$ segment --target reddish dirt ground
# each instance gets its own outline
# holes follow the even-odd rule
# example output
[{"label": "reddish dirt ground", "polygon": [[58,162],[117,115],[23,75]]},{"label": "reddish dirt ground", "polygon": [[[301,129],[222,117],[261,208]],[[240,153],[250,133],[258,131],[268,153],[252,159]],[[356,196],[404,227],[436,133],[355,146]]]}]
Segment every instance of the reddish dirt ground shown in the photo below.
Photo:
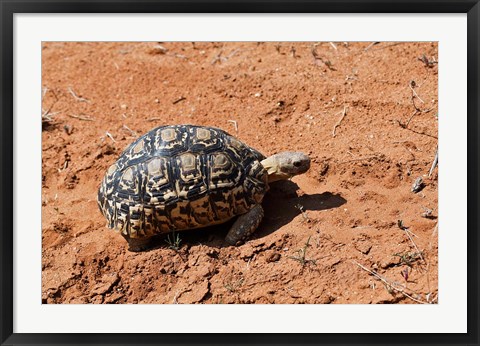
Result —
[{"label": "reddish dirt ground", "polygon": [[[309,42],[287,43],[173,43],[74,43],[52,42],[43,44],[42,177],[42,303],[257,303],[438,303],[437,206],[438,202],[437,169],[429,176],[437,145],[437,71],[438,52],[436,43],[315,43]],[[307,174],[273,187],[264,200],[266,215],[257,232],[243,246],[230,247],[222,246],[229,224],[180,233],[181,242],[178,250],[170,248],[165,239],[159,239],[153,249],[140,253],[128,252],[126,240],[108,228],[96,202],[97,189],[106,170],[135,138],[155,127],[168,124],[194,124],[220,127],[266,155],[287,150],[308,152],[313,162]],[[415,194],[411,187],[418,177],[423,177],[423,189]]]}]

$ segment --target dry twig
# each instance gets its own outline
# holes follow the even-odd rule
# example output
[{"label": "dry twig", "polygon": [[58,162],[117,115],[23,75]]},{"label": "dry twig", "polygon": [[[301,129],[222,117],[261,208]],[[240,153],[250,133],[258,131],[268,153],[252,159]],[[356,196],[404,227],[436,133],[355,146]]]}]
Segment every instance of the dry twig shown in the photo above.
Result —
[{"label": "dry twig", "polygon": [[130,129],[127,125],[123,125],[122,128],[130,133],[132,136],[137,137],[138,137],[138,135],[134,130]]},{"label": "dry twig", "polygon": [[80,97],[75,93],[71,87],[67,87],[69,88],[67,89],[71,95],[75,98],[76,101],[81,102],[85,102],[90,103],[90,101],[88,99]]},{"label": "dry twig", "polygon": [[345,105],[344,108],[342,112],[341,111],[342,115],[339,120],[334,126],[332,133],[332,136],[335,137],[336,135],[336,128],[339,126],[346,115],[347,111],[347,107]]},{"label": "dry twig", "polygon": [[[55,98],[55,99],[47,110],[42,109],[42,123],[52,123],[54,122],[53,117],[55,115],[59,113],[60,112],[51,113],[53,106],[57,103],[59,99],[54,91],[55,90],[51,90]],[[42,97],[42,103],[46,94],[49,90],[46,86],[43,90]]]},{"label": "dry twig", "polygon": [[401,230],[403,230],[410,240],[422,260],[424,264],[428,264],[427,263],[424,258],[421,251],[419,249],[413,239],[411,235],[410,236],[411,231],[409,231],[408,227],[404,226],[402,220],[398,220],[398,225]]},{"label": "dry twig", "polygon": [[238,132],[238,125],[237,121],[233,120],[227,120],[227,122],[232,123],[234,126],[235,131]]},{"label": "dry twig", "polygon": [[415,111],[409,120],[406,124],[405,127],[409,127],[408,126],[412,118],[418,113],[427,113],[434,109],[432,108],[434,107],[424,110],[420,109],[415,103],[415,99],[421,100],[420,101],[421,103],[425,103],[420,97],[414,88],[417,86],[414,80],[412,80],[409,84],[410,89],[412,90],[412,94],[411,99],[413,105],[415,109]]},{"label": "dry twig", "polygon": [[176,100],[171,103],[176,104],[182,101],[186,100],[186,97],[182,96]]},{"label": "dry twig", "polygon": [[290,51],[291,53],[293,58],[297,58],[296,51],[295,47],[293,46],[292,46]]},{"label": "dry twig", "polygon": [[81,120],[86,121],[95,121],[95,119],[87,115],[86,116],[74,115],[67,114],[67,116]]},{"label": "dry twig", "polygon": [[311,49],[311,52],[314,58],[316,63],[318,64],[318,60],[319,61],[326,65],[328,69],[329,69],[332,71],[336,71],[336,69],[334,68],[332,63],[328,60],[326,60],[319,55],[316,49],[319,44],[314,44]]},{"label": "dry twig", "polygon": [[107,130],[105,134],[115,143],[116,143],[116,141],[111,134],[110,134]]},{"label": "dry twig", "polygon": [[239,50],[238,49],[234,49],[229,55],[224,57],[222,56],[223,50],[220,50],[220,51],[214,58],[211,62],[212,65],[216,64],[218,62],[222,63],[223,62],[227,61],[227,60],[235,55],[236,55]]},{"label": "dry twig", "polygon": [[435,58],[436,57],[432,57],[432,59],[428,59],[424,53],[421,58],[420,56],[418,59],[418,60],[422,61],[426,66],[427,67],[431,68],[432,67],[436,64],[438,64],[438,63]]},{"label": "dry twig", "polygon": [[434,160],[430,169],[428,176],[430,177],[433,173],[434,170],[438,163],[438,148],[437,148]]},{"label": "dry twig", "polygon": [[367,46],[364,50],[364,51],[368,51],[369,49],[375,45],[379,44],[381,42],[373,42]]},{"label": "dry twig", "polygon": [[374,276],[381,281],[390,288],[400,293],[406,297],[418,303],[423,304],[428,304],[428,302],[423,301],[413,297],[409,294],[405,292],[406,288],[398,284],[393,283],[389,281],[375,271],[369,269],[355,261],[351,261],[362,269],[368,272]]}]

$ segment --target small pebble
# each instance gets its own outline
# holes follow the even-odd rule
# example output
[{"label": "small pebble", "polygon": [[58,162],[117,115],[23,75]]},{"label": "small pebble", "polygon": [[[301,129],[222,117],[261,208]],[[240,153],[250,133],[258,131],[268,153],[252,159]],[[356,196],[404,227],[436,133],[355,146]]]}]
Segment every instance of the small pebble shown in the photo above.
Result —
[{"label": "small pebble", "polygon": [[415,181],[413,185],[412,186],[411,191],[415,193],[417,193],[421,191],[425,186],[425,183],[424,185],[422,177],[418,177]]}]

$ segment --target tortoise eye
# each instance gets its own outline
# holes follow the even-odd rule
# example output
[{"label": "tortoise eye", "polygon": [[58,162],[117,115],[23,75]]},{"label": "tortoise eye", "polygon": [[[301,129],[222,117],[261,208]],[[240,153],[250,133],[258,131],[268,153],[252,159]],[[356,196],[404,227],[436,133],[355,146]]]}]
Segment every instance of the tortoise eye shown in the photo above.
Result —
[{"label": "tortoise eye", "polygon": [[292,164],[296,167],[300,167],[301,166],[301,162],[300,161],[296,161]]}]

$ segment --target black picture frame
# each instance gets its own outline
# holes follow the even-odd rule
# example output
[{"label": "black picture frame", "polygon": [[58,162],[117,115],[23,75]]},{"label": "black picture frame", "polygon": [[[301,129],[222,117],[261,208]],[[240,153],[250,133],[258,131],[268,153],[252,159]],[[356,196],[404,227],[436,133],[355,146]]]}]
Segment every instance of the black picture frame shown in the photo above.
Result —
[{"label": "black picture frame", "polygon": [[[305,345],[310,344],[338,345],[345,344],[392,344],[479,345],[479,259],[478,252],[480,248],[478,233],[479,159],[479,105],[480,101],[479,79],[479,27],[480,7],[479,0],[393,0],[301,0],[203,1],[163,1],[159,0],[89,1],[44,0],[28,1],[0,0],[1,22],[1,115],[0,119],[1,139],[0,171],[1,191],[0,219],[2,227],[0,233],[1,248],[0,261],[1,278],[0,293],[1,310],[0,337],[1,345],[63,345],[154,345],[234,344],[238,345],[273,344]],[[13,166],[13,17],[15,13],[237,13],[458,13],[467,13],[468,69],[468,128],[467,133],[468,155],[468,284],[468,332],[464,334],[337,334],[221,334],[92,334],[33,334],[13,332],[13,229],[13,182],[15,178]]]}]

